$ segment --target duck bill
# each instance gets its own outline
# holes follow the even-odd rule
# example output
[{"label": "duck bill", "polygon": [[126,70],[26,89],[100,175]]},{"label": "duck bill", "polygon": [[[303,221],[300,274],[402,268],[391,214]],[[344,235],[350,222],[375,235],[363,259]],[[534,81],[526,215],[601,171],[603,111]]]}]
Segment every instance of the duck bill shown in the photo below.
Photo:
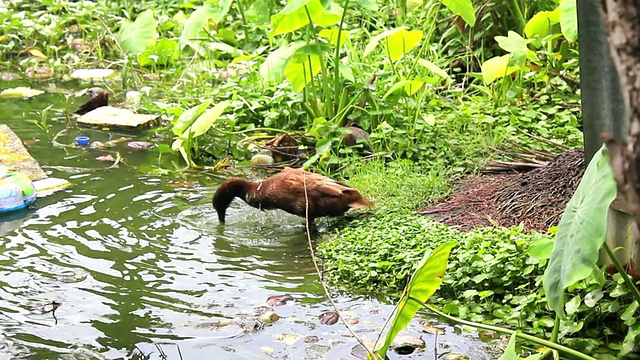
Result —
[{"label": "duck bill", "polygon": [[217,212],[219,223],[224,224],[225,222],[225,212],[223,211],[219,211]]}]

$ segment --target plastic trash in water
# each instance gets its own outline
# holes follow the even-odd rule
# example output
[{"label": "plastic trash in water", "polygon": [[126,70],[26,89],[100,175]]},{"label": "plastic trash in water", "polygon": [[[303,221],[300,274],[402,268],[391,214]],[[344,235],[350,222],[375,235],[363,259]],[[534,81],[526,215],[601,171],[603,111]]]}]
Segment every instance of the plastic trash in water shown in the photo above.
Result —
[{"label": "plastic trash in water", "polygon": [[84,146],[89,145],[90,139],[88,136],[77,136],[76,139],[76,143],[79,145]]},{"label": "plastic trash in water", "polygon": [[14,173],[9,171],[4,167],[0,167],[0,213],[8,212],[21,209],[32,203],[36,200],[37,192],[33,183],[27,175],[22,173]]}]

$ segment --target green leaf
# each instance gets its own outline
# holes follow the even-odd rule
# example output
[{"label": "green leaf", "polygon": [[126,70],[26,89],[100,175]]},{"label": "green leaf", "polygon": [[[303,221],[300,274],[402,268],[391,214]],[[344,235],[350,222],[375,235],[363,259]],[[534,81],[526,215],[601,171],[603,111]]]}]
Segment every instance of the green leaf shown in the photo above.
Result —
[{"label": "green leaf", "polygon": [[512,55],[508,54],[501,56],[492,58],[486,61],[482,64],[481,69],[483,80],[486,84],[490,84],[497,79],[511,74],[518,70],[519,70],[519,66],[509,66],[510,60]]},{"label": "green leaf", "polygon": [[405,328],[420,308],[421,304],[412,299],[416,299],[424,304],[431,297],[442,283],[444,274],[446,270],[448,259],[451,249],[457,245],[455,241],[450,241],[439,246],[430,253],[426,253],[418,265],[409,283],[403,292],[402,297],[397,305],[395,314],[388,332],[382,345],[376,344],[376,353],[384,358],[388,348],[399,332]]},{"label": "green leaf", "polygon": [[224,101],[217,104],[211,109],[206,110],[203,114],[198,117],[193,123],[181,136],[183,139],[187,139],[188,137],[195,138],[200,136],[208,131],[215,122],[222,114],[225,110],[231,103],[228,101]]},{"label": "green leaf", "polygon": [[349,6],[356,6],[366,10],[373,11],[373,12],[378,11],[378,6],[376,1],[374,0],[352,0],[350,1],[349,2]]},{"label": "green leaf", "polygon": [[256,0],[258,1],[253,1],[249,8],[245,13],[248,20],[255,24],[265,24],[269,22],[270,13],[268,5],[265,0]]},{"label": "green leaf", "polygon": [[168,65],[178,58],[178,44],[175,40],[165,39],[161,39],[152,47],[148,48],[137,57],[138,62],[142,67],[156,65]]},{"label": "green leaf", "polygon": [[562,33],[565,38],[571,42],[577,41],[578,35],[577,7],[577,0],[560,0],[559,11],[559,19]]},{"label": "green leaf", "polygon": [[439,76],[443,78],[449,82],[452,80],[448,73],[446,71],[439,67],[435,64],[425,59],[421,58],[417,60],[418,64],[424,67],[434,74]]},{"label": "green leaf", "polygon": [[211,101],[207,101],[199,105],[193,107],[186,111],[181,114],[175,122],[172,130],[174,134],[178,136],[182,135],[187,128],[192,125],[199,115],[203,113],[208,106],[213,102]]},{"label": "green leaf", "polygon": [[638,338],[640,334],[640,323],[636,323],[629,327],[628,331],[623,341],[621,350],[619,355],[623,357],[628,354],[632,352],[636,347],[636,338]]},{"label": "green leaf", "polygon": [[318,140],[315,147],[316,151],[316,154],[318,154],[321,156],[331,151],[331,148],[332,142],[330,139],[326,138],[321,138],[323,139]]},{"label": "green leaf", "polygon": [[121,48],[127,53],[138,53],[143,51],[149,47],[155,45],[158,34],[156,30],[157,24],[152,10],[148,9],[139,15],[133,23],[124,19],[116,38]]},{"label": "green leaf", "polygon": [[355,79],[352,68],[348,65],[341,62],[339,62],[339,73],[343,78],[352,82],[355,82]]},{"label": "green leaf", "polygon": [[468,25],[472,27],[475,25],[476,20],[475,11],[471,0],[442,0],[442,4],[446,6],[449,10],[457,15],[461,16]]},{"label": "green leaf", "polygon": [[402,88],[408,93],[411,91],[414,93],[425,83],[419,81],[413,80],[401,80],[393,85],[383,96],[383,100],[387,98],[388,96]]},{"label": "green leaf", "polygon": [[519,360],[519,355],[516,351],[516,344],[517,332],[513,333],[506,348],[504,353],[497,359],[499,360]]},{"label": "green leaf", "polygon": [[344,9],[332,1],[326,9],[320,0],[293,0],[286,5],[280,12],[271,17],[271,28],[270,37],[289,33],[308,25],[310,18],[313,24],[325,27],[331,26],[336,24],[341,20]]},{"label": "green leaf", "polygon": [[550,256],[555,242],[553,238],[541,238],[535,241],[530,245],[528,251],[527,249],[527,254],[531,256],[540,260],[548,259]]},{"label": "green leaf", "polygon": [[578,294],[565,304],[565,307],[567,314],[571,315],[577,312],[581,303],[581,298]]},{"label": "green leaf", "polygon": [[299,92],[310,82],[312,78],[320,72],[322,68],[321,54],[325,49],[321,46],[314,44],[310,44],[299,47],[290,58],[284,70],[284,75],[291,84],[295,92]]},{"label": "green leaf", "polygon": [[373,37],[366,46],[363,55],[364,58],[375,49],[381,40],[386,40],[383,44],[386,51],[385,56],[386,54],[393,63],[398,60],[413,49],[420,41],[423,35],[422,31],[418,30],[408,31],[405,27],[400,27],[385,31],[382,33]]},{"label": "green leaf", "polygon": [[325,29],[319,32],[319,36],[324,38],[328,40],[331,45],[335,46],[338,42],[338,35],[340,36],[339,41],[339,47],[343,47],[342,46],[348,37],[350,33],[348,30],[344,30],[340,31],[336,28],[330,29]]},{"label": "green leaf", "polygon": [[543,285],[547,298],[548,305],[560,316],[564,318],[564,289],[589,276],[597,262],[600,248],[605,239],[608,207],[617,195],[617,191],[608,156],[603,145],[590,162],[582,179],[575,193],[569,202],[559,224],[556,241],[543,280]]},{"label": "green leaf", "polygon": [[595,307],[595,306],[600,299],[602,299],[603,295],[603,294],[602,290],[597,289],[590,292],[585,295],[584,300],[585,305],[591,308]]},{"label": "green leaf", "polygon": [[634,315],[637,310],[639,306],[638,302],[637,301],[633,301],[625,310],[620,316],[620,318],[626,322],[635,317],[634,316]]},{"label": "green leaf", "polygon": [[495,40],[497,41],[499,46],[504,50],[512,54],[514,57],[515,62],[520,63],[525,61],[529,50],[527,44],[530,40],[525,39],[515,32],[510,30],[507,37],[501,36],[495,36]]},{"label": "green leaf", "polygon": [[527,38],[541,38],[551,34],[553,26],[559,22],[559,11],[541,11],[536,14],[529,20],[525,26],[524,32]]},{"label": "green leaf", "polygon": [[290,43],[279,48],[271,53],[267,58],[260,66],[260,74],[267,82],[274,83],[280,83],[284,78],[284,71],[288,61],[298,49],[305,45],[305,42],[299,41],[300,42]]},{"label": "green leaf", "polygon": [[211,19],[216,24],[220,22],[228,12],[231,4],[231,0],[221,0],[218,5],[206,4],[195,10],[190,16],[185,25],[180,37],[179,43],[181,51],[187,45],[191,46],[194,50],[199,51],[199,45],[191,41],[196,38],[206,29],[208,30],[208,23]]}]

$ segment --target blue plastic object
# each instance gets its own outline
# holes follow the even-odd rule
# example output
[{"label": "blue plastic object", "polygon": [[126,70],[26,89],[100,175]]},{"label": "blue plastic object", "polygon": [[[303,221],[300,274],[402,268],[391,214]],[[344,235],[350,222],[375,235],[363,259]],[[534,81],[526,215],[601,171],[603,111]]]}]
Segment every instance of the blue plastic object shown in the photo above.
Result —
[{"label": "blue plastic object", "polygon": [[89,145],[90,138],[87,136],[77,136],[76,139],[77,144],[85,146],[85,145]]}]

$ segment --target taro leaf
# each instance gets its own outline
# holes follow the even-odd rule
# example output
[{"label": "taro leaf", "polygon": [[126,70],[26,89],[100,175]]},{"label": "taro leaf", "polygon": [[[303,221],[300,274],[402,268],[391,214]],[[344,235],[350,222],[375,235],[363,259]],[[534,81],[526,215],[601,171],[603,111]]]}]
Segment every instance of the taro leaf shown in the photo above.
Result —
[{"label": "taro leaf", "polygon": [[501,56],[492,58],[486,61],[481,65],[481,69],[483,81],[487,84],[490,84],[497,79],[511,74],[519,69],[519,66],[510,66],[510,60],[512,56],[511,54]]},{"label": "taro leaf", "polygon": [[269,18],[270,14],[269,7],[265,0],[259,0],[253,1],[249,9],[245,12],[245,16],[246,16],[248,20],[255,24],[265,24],[269,22]]},{"label": "taro leaf", "polygon": [[559,7],[559,19],[562,33],[565,38],[571,42],[575,42],[578,37],[578,31],[577,8],[577,0],[561,0]]},{"label": "taro leaf", "polygon": [[347,30],[338,31],[335,27],[331,29],[325,29],[319,32],[319,36],[324,38],[328,40],[328,42],[334,46],[338,44],[339,39],[339,47],[341,47],[349,36],[350,32]]},{"label": "taro leaf", "polygon": [[267,58],[260,66],[260,74],[267,82],[274,83],[280,83],[284,78],[284,71],[287,64],[292,55],[300,48],[305,45],[305,42],[300,41],[298,42],[290,43],[281,47],[269,54]]},{"label": "taro leaf", "polygon": [[515,62],[519,64],[523,63],[526,59],[529,49],[527,45],[531,40],[525,39],[517,33],[513,31],[509,31],[507,37],[503,36],[495,36],[495,40],[502,49],[512,54]]},{"label": "taro leaf", "polygon": [[124,20],[116,37],[121,48],[127,53],[138,53],[143,51],[149,47],[155,45],[158,34],[156,30],[157,23],[152,10],[149,9],[140,14],[133,23],[132,21]]},{"label": "taro leaf", "polygon": [[336,24],[341,20],[344,9],[336,3],[331,2],[330,6],[326,9],[321,0],[293,0],[286,5],[280,12],[271,17],[271,28],[270,37],[289,33],[308,25],[310,18],[314,25],[318,25],[324,27],[328,27]]},{"label": "taro leaf", "polygon": [[291,84],[295,92],[299,92],[311,81],[312,77],[318,74],[322,68],[321,58],[322,52],[328,50],[326,46],[318,46],[316,43],[299,47],[290,58],[284,69],[284,75]]},{"label": "taro leaf", "polygon": [[212,102],[213,101],[207,101],[199,105],[195,106],[188,110],[182,113],[175,122],[173,129],[173,133],[178,136],[182,135],[187,128],[198,118]]},{"label": "taro leaf", "polygon": [[422,66],[424,67],[431,72],[443,78],[448,82],[452,80],[447,72],[432,62],[429,61],[425,59],[420,58],[417,62]]},{"label": "taro leaf", "polygon": [[556,10],[552,11],[541,11],[537,13],[529,20],[525,26],[524,31],[525,35],[529,38],[533,38],[537,37],[542,38],[548,35],[552,34],[553,25],[557,24],[559,21],[559,12],[557,8]]},{"label": "taro leaf", "polygon": [[383,43],[386,53],[385,54],[393,62],[394,62],[400,59],[418,45],[423,36],[423,32],[419,30],[414,30],[410,31],[403,27],[399,27],[393,29],[387,30],[373,37],[366,46],[363,55],[364,58],[375,49],[381,40],[385,40]]},{"label": "taro leaf", "polygon": [[499,360],[519,360],[519,355],[516,351],[516,344],[517,332],[516,332],[514,333],[513,333],[506,348],[504,353],[497,359]]},{"label": "taro leaf", "polygon": [[461,16],[468,25],[472,27],[475,25],[476,20],[475,11],[471,0],[442,0],[442,4],[446,6],[449,10],[457,15]]},{"label": "taro leaf", "polygon": [[181,136],[184,140],[188,139],[189,137],[194,138],[198,137],[206,133],[222,114],[230,104],[230,101],[224,101],[217,104],[211,109],[207,110],[196,119],[193,123]]},{"label": "taro leaf", "polygon": [[393,93],[402,88],[403,88],[408,95],[412,95],[420,89],[424,83],[424,82],[417,80],[402,80],[393,85],[385,94],[383,97],[383,100]]},{"label": "taro leaf", "polygon": [[458,244],[454,241],[450,241],[439,246],[430,253],[426,253],[420,262],[409,283],[403,292],[402,297],[397,305],[395,314],[382,346],[379,346],[380,342],[376,343],[376,353],[384,358],[389,347],[400,331],[406,327],[422,305],[415,300],[425,303],[431,297],[442,283],[448,260],[451,249]]},{"label": "taro leaf", "polygon": [[185,25],[180,37],[179,44],[181,51],[187,45],[193,46],[194,50],[199,51],[199,46],[191,41],[192,39],[197,37],[206,27],[210,19],[218,25],[228,12],[232,2],[231,0],[219,0],[218,5],[206,4],[200,7],[191,14]]},{"label": "taro leaf", "polygon": [[608,156],[603,145],[590,162],[582,179],[575,193],[569,202],[559,224],[556,240],[543,280],[543,285],[547,298],[548,305],[560,316],[564,319],[564,290],[578,281],[586,278],[591,274],[598,259],[600,249],[605,239],[608,207],[617,195],[617,191]]}]

